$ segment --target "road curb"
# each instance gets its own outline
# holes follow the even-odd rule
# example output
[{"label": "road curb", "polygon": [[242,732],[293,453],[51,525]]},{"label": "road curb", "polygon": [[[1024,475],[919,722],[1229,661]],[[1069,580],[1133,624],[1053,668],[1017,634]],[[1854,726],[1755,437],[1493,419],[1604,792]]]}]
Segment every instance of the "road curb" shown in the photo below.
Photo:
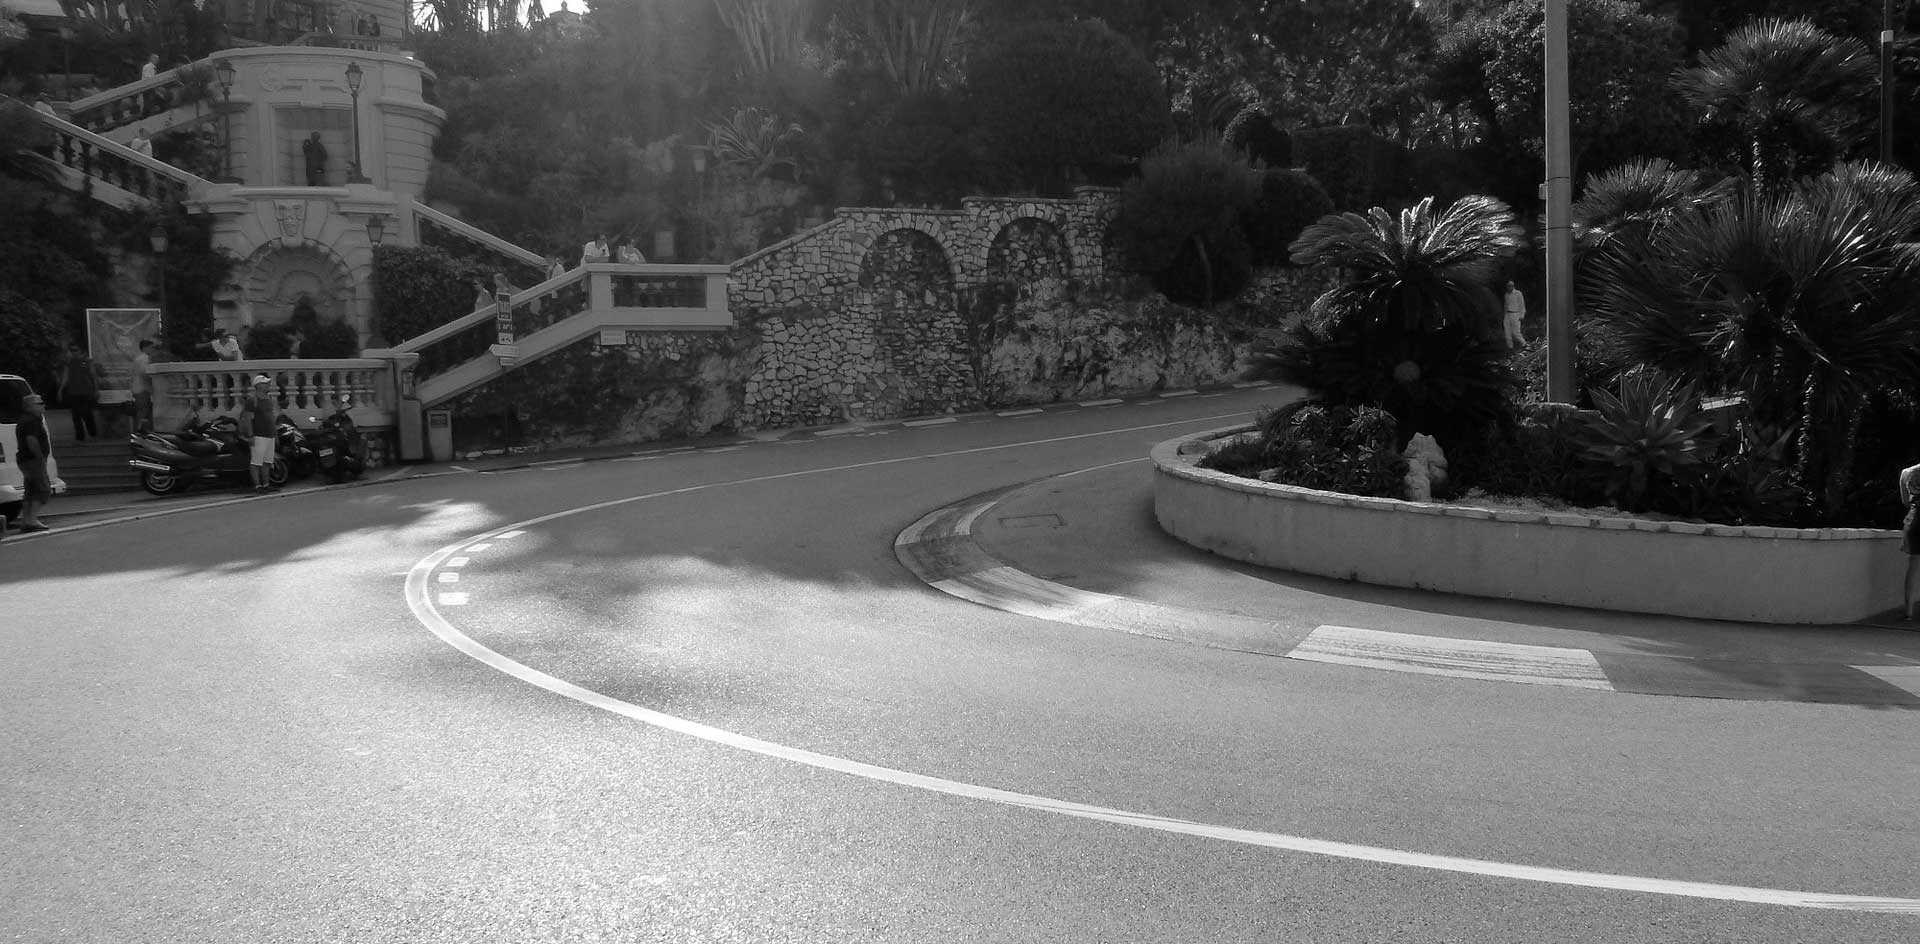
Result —
[{"label": "road curb", "polygon": [[1068,477],[1058,476],[974,496],[927,513],[895,537],[895,557],[918,579],[943,593],[996,609],[1043,620],[1253,654],[1454,679],[1515,683],[1615,694],[1641,694],[1748,701],[1785,701],[1887,707],[1920,707],[1920,666],[1761,662],[1625,654],[1571,647],[1545,646],[1395,632],[1389,627],[1356,627],[1285,622],[1081,589],[1035,576],[986,551],[973,537],[973,524],[1020,490]]}]

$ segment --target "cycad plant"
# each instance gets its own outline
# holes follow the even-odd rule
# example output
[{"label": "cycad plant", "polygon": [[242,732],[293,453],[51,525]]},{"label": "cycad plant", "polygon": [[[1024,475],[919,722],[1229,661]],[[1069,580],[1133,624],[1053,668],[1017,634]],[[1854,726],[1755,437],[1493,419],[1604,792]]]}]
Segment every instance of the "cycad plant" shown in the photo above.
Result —
[{"label": "cycad plant", "polygon": [[1400,434],[1430,433],[1445,446],[1456,445],[1504,415],[1507,389],[1513,384],[1504,349],[1490,340],[1499,312],[1492,287],[1504,264],[1521,245],[1523,235],[1506,203],[1474,194],[1436,212],[1430,197],[1396,215],[1382,209],[1328,216],[1307,227],[1291,247],[1295,264],[1337,267],[1348,277],[1319,300],[1275,360],[1280,373],[1332,405],[1376,405],[1395,415]]},{"label": "cycad plant", "polygon": [[1583,307],[1610,325],[1628,358],[1714,391],[1742,392],[1761,423],[1801,423],[1795,461],[1796,483],[1818,498],[1827,521],[1839,514],[1852,479],[1852,457],[1863,404],[1874,389],[1908,387],[1920,381],[1920,207],[1920,185],[1903,170],[1845,164],[1833,172],[1777,193],[1750,190],[1723,204],[1679,215],[1636,249],[1599,254],[1582,285]]}]

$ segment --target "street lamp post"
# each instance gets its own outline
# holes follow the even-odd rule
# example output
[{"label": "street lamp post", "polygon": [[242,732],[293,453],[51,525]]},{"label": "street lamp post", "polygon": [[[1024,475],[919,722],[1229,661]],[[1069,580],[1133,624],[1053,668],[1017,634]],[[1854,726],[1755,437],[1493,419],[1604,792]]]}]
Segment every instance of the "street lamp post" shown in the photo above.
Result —
[{"label": "street lamp post", "polygon": [[163,224],[155,224],[149,232],[150,246],[158,261],[159,307],[160,314],[156,320],[155,334],[164,338],[165,311],[167,306],[166,299],[166,270],[165,259],[169,244],[169,236]]},{"label": "street lamp post", "polygon": [[235,77],[235,68],[229,60],[222,59],[214,68],[222,91],[223,101],[222,111],[223,117],[223,180],[230,182],[234,180],[232,170],[231,103],[230,96]]},{"label": "street lamp post", "polygon": [[358,96],[362,86],[364,74],[357,62],[350,62],[345,73],[346,78],[353,104],[352,109],[353,133],[352,138],[353,158],[348,179],[348,183],[371,183],[362,172],[359,125]]},{"label": "street lamp post", "polygon": [[[1882,163],[1892,164],[1892,132],[1894,108],[1894,77],[1892,71],[1892,51],[1895,35],[1894,12],[1895,0],[1884,0],[1882,30],[1880,34],[1879,55],[1880,84],[1879,145],[1879,158]],[[1901,5],[1903,11],[1906,5],[1903,1]]]},{"label": "street lamp post", "polygon": [[692,166],[696,175],[696,196],[699,246],[697,251],[700,259],[707,260],[709,237],[708,233],[709,223],[707,216],[709,209],[706,199],[706,175],[708,163],[708,155],[704,149],[695,149],[692,154]]},{"label": "street lamp post", "polygon": [[1568,62],[1568,0],[1546,0],[1544,21],[1546,201],[1546,255],[1547,401],[1572,404],[1576,394],[1573,317],[1572,263],[1570,125]]},{"label": "street lamp post", "polygon": [[71,46],[74,33],[70,24],[63,21],[58,28],[58,34],[62,42],[63,52],[63,88],[66,99],[71,103],[74,99],[71,82]]}]

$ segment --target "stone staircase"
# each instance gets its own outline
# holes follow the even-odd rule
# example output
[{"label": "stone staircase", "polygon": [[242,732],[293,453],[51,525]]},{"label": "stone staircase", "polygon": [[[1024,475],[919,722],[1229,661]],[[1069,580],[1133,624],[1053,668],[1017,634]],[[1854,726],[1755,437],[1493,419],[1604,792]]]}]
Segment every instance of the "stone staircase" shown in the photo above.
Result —
[{"label": "stone staircase", "polygon": [[50,406],[46,415],[48,430],[53,439],[53,453],[57,461],[60,477],[67,483],[69,495],[123,492],[139,488],[139,479],[128,463],[130,456],[128,421],[124,416],[100,416],[101,433],[83,443],[74,438],[70,411]]}]

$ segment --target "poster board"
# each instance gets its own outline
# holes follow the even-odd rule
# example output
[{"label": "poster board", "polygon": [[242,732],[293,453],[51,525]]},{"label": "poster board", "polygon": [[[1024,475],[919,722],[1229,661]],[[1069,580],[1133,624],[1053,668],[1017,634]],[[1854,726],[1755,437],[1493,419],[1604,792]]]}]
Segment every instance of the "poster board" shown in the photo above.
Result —
[{"label": "poster board", "polygon": [[108,309],[88,308],[85,313],[89,355],[101,369],[104,378],[98,400],[103,404],[131,402],[131,365],[139,352],[138,345],[141,339],[154,339],[160,325],[160,311],[156,309]]}]

